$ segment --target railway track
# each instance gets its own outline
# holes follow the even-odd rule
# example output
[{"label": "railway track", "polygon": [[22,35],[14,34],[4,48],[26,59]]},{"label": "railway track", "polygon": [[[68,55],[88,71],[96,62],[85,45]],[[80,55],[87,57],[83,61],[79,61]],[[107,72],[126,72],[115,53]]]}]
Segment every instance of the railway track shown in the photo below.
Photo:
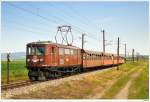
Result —
[{"label": "railway track", "polygon": [[[3,90],[12,89],[25,86],[35,84],[42,82],[46,82],[44,81],[34,81],[26,80],[24,81],[16,82],[8,84],[1,85],[1,89]],[[66,77],[80,74],[85,73],[87,73],[91,71],[91,70],[88,70],[80,73],[78,73],[71,75],[66,75],[61,77],[53,78],[45,81],[48,81],[62,78]],[[103,69],[96,69],[99,70],[105,69],[106,68],[101,68]],[[92,71],[96,71],[96,70],[92,70]],[[107,68],[108,68],[108,67],[107,66]]]},{"label": "railway track", "polygon": [[29,85],[34,84],[39,82],[34,81],[36,82],[29,81],[31,80],[25,80],[27,81],[22,81],[8,84],[2,85],[1,88],[3,90],[11,89],[20,87]]}]

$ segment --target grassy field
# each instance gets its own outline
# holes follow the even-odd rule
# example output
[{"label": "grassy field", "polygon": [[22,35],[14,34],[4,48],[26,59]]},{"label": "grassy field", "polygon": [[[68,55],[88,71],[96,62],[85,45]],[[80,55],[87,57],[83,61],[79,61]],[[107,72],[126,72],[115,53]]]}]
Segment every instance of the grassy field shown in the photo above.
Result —
[{"label": "grassy field", "polygon": [[124,66],[128,66],[130,68],[134,68],[134,70],[129,73],[125,75],[123,75],[117,80],[115,84],[112,85],[110,89],[106,91],[103,97],[103,98],[107,99],[111,99],[114,98],[114,97],[124,86],[131,78],[130,76],[135,72],[137,73],[137,71],[141,69],[141,74],[139,75],[138,76],[135,81],[131,83],[134,83],[130,86],[128,98],[135,99],[148,99],[148,61],[139,61],[141,62],[136,63],[138,62],[129,64],[124,64]]},{"label": "grassy field", "polygon": [[148,93],[149,89],[148,86],[149,88],[148,79],[149,79],[148,76],[149,78],[148,73],[148,65],[146,66],[144,66],[142,71],[140,75],[136,78],[135,79],[131,85],[130,89],[129,90],[129,96],[128,94],[129,99],[148,99],[149,98],[149,94]]},{"label": "grassy field", "polygon": [[[10,64],[10,81],[12,82],[13,81],[26,80],[27,78],[27,70],[25,66],[25,60],[19,60],[17,61],[11,61]],[[6,61],[2,61],[1,64],[1,72],[2,84],[6,83],[7,79],[7,68],[6,70],[7,66],[7,62]]]},{"label": "grassy field", "polygon": [[[140,76],[135,79],[136,80],[131,87],[129,93],[129,98],[135,98],[135,99],[139,97],[139,99],[147,99],[148,97],[148,83],[146,83],[148,80],[148,74],[147,72],[148,70],[143,71],[144,67],[146,69],[148,69],[148,61],[143,60],[145,61],[134,62],[136,63],[128,62],[120,66],[120,70],[116,70],[116,68],[113,68],[108,70],[102,71],[98,71],[94,74],[92,74],[83,78],[79,79],[81,80],[73,80],[62,83],[60,85],[54,86],[50,86],[43,89],[39,89],[38,91],[34,91],[28,94],[25,94],[17,95],[11,98],[19,99],[17,98],[22,99],[22,98],[26,99],[107,99],[113,99],[116,94],[120,91],[129,80],[130,79],[129,77],[132,73],[136,73],[139,69],[143,69],[139,71],[141,72]],[[134,94],[134,91],[136,91],[136,94]],[[138,84],[137,81],[140,81]]]}]

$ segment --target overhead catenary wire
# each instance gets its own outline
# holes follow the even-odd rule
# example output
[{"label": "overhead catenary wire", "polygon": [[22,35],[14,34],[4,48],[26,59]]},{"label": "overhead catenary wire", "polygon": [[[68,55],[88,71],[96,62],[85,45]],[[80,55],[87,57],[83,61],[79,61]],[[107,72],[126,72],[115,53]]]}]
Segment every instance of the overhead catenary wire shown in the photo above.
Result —
[{"label": "overhead catenary wire", "polygon": [[[79,21],[83,23],[80,24],[85,24],[83,25],[89,27],[88,24],[89,26],[89,22],[92,20],[87,19],[87,17],[85,16],[79,15],[79,13],[70,6],[69,5],[67,6],[63,5],[69,9],[66,9],[70,11],[71,12],[69,12],[65,10],[65,11],[62,9],[60,9],[51,3],[47,4],[51,6],[49,7],[52,7],[60,11],[62,11],[60,12],[66,15],[64,16],[71,18],[72,20],[73,16],[69,16],[72,14],[76,16],[75,19],[77,17],[81,20]],[[87,20],[88,22],[86,22]],[[68,6],[69,6],[70,7],[68,7]],[[72,13],[73,12],[75,13]],[[69,14],[69,15],[68,16],[68,14]],[[67,17],[67,19],[68,19],[68,18]],[[84,18],[84,19],[83,20],[83,18]],[[95,25],[94,24],[94,26],[95,26]]]},{"label": "overhead catenary wire", "polygon": [[[41,18],[41,19],[45,19],[43,20],[49,21],[49,20],[56,25],[57,25],[58,21],[55,20],[55,21],[46,17],[42,16],[41,15],[31,11],[32,10],[28,10],[24,8],[17,6],[13,4],[8,4],[10,5],[21,10],[32,14]],[[84,32],[88,34],[90,34],[88,32],[83,30],[77,26],[73,25],[72,24],[73,27],[81,30],[81,33],[83,31]],[[92,36],[86,35],[95,40],[97,40],[100,41]],[[62,20],[65,22],[66,22],[71,25],[71,24],[66,21],[65,20],[61,19]],[[58,18],[57,16],[56,18]],[[59,19],[60,19],[60,18],[59,17]]]},{"label": "overhead catenary wire", "polygon": [[[27,12],[42,19],[49,22],[49,21],[55,25],[58,26],[56,25],[60,22],[58,21],[62,21],[72,26],[73,30],[77,32],[80,32],[76,34],[81,35],[82,33],[86,33],[88,38],[93,39],[95,40],[93,41],[97,40],[95,41],[101,41],[99,39],[94,37],[94,34],[92,34],[87,31],[86,31],[80,27],[74,24],[71,24],[70,22],[58,17],[54,18],[56,19],[51,19],[42,15],[32,11],[33,10],[29,10],[25,8],[17,6],[18,5],[11,4],[7,4],[10,5],[21,10],[25,12]],[[35,32],[39,33],[40,32],[30,30],[28,29],[25,30],[29,32],[34,32],[35,34]]]}]

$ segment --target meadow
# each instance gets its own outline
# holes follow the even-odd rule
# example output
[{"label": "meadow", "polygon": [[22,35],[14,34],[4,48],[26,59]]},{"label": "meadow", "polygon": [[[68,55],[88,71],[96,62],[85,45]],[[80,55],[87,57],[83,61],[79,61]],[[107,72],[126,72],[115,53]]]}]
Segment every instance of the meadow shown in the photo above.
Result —
[{"label": "meadow", "polygon": [[[27,74],[28,72],[26,66],[25,68],[26,64],[25,60],[17,60],[15,61],[11,61],[10,64],[10,72],[9,70],[10,74],[10,75],[9,79],[10,77],[10,82],[14,82],[23,80],[27,80],[28,79]],[[1,61],[1,76],[2,84],[5,84],[7,81],[7,62],[5,61]]]},{"label": "meadow", "polygon": [[[10,98],[17,99],[116,99],[116,95],[122,91],[127,85],[128,82],[131,81],[131,85],[129,87],[127,92],[123,91],[123,97],[126,93],[126,97],[123,98],[126,99],[148,99],[149,97],[149,86],[148,79],[149,81],[148,72],[148,60],[141,60],[137,62],[128,61],[127,63],[121,65],[119,70],[116,70],[116,67],[111,68],[107,70],[104,70],[98,71],[94,74],[89,74],[89,75],[82,78],[78,77],[80,79],[76,80],[65,81],[59,85],[55,86],[51,86],[44,88],[38,89],[38,91],[31,91],[30,93],[26,94],[17,95]],[[137,75],[135,78],[135,74]]]}]

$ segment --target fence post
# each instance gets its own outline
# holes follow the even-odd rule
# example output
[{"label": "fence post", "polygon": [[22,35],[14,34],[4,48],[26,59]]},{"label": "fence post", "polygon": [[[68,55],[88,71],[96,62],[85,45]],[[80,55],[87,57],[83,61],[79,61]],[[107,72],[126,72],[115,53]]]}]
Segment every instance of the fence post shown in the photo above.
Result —
[{"label": "fence post", "polygon": [[9,79],[9,69],[10,65],[9,67],[10,57],[10,53],[7,53],[7,83],[8,85],[10,80]]}]

